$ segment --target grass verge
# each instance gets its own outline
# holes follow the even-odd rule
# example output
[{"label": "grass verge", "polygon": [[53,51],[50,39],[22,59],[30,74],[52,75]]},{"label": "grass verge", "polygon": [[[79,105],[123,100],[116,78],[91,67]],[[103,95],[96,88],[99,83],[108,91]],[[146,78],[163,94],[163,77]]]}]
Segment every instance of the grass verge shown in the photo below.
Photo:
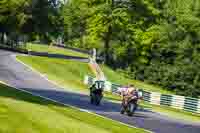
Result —
[{"label": "grass verge", "polygon": [[81,133],[85,132],[90,133],[119,133],[123,132],[130,133],[145,133],[145,131],[141,129],[135,128],[131,128],[114,121],[107,119],[91,114],[74,109],[70,107],[65,106],[40,98],[24,92],[21,92],[13,88],[7,86],[0,83],[0,132],[5,133],[5,132],[26,133],[36,133],[40,132],[45,133],[61,133],[65,132],[70,133]]},{"label": "grass verge", "polygon": [[89,67],[87,63],[80,62],[71,60],[60,59],[56,59],[44,57],[32,56],[17,56],[17,58],[26,64],[30,65],[32,67],[41,73],[45,75],[51,80],[56,82],[61,85],[65,88],[72,88],[77,89],[79,90],[83,88],[84,84],[83,85],[84,76],[87,74],[93,75],[93,73],[91,72]]}]

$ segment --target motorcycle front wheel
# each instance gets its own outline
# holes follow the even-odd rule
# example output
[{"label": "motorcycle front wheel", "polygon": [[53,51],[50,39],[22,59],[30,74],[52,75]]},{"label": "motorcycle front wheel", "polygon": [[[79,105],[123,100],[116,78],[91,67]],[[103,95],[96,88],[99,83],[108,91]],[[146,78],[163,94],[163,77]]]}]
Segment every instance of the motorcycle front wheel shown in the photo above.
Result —
[{"label": "motorcycle front wheel", "polygon": [[95,103],[97,106],[100,105],[101,99],[102,97],[100,95],[96,95],[95,99]]},{"label": "motorcycle front wheel", "polygon": [[93,104],[94,102],[94,101],[93,97],[90,97],[90,103]]}]

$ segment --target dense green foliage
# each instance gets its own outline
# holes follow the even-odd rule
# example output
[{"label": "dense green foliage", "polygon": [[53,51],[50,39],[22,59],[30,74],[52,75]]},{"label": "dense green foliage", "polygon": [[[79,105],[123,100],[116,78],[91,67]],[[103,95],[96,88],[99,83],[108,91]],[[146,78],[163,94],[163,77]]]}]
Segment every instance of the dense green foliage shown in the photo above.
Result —
[{"label": "dense green foliage", "polygon": [[118,69],[125,74],[129,78],[143,81],[159,85],[169,90],[181,95],[200,96],[200,73],[198,69],[200,66],[200,0],[67,0],[63,2],[56,0],[0,0],[0,22],[1,42],[5,41],[5,34],[14,40],[19,40],[19,35],[24,35],[28,36],[28,40],[43,40],[50,41],[55,40],[61,35],[67,45],[89,49],[94,47],[98,49],[98,54],[104,57],[106,63],[114,69]]},{"label": "dense green foliage", "polygon": [[[61,18],[59,14],[58,2],[55,1],[57,0],[1,0],[0,3],[0,27],[1,43],[10,43],[8,44],[18,43],[19,41],[41,39],[49,41],[50,40],[52,36],[56,36],[55,32],[56,33],[60,31],[60,27],[62,24]],[[6,34],[6,39],[5,37]]]},{"label": "dense green foliage", "polygon": [[160,85],[181,95],[200,96],[200,74],[198,70],[200,63],[200,6],[200,2],[196,0],[128,0],[124,1],[116,0],[70,0],[64,6],[63,11],[62,9],[65,26],[65,41],[74,46],[89,48],[96,47],[98,50],[105,58],[106,63],[116,69],[120,69],[130,78],[144,81],[146,82]]}]

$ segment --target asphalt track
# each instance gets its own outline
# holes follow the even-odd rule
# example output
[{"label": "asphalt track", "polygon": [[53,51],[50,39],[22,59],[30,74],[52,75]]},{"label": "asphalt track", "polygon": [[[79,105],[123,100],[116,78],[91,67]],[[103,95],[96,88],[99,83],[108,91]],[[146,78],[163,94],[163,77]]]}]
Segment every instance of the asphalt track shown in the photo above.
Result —
[{"label": "asphalt track", "polygon": [[31,93],[46,97],[56,101],[71,105],[79,108],[91,111],[103,116],[134,126],[142,128],[158,133],[200,133],[200,124],[196,123],[190,123],[179,120],[172,119],[158,113],[153,112],[146,110],[139,110],[133,117],[129,117],[125,115],[121,115],[119,112],[120,108],[119,104],[104,100],[101,106],[94,106],[89,103],[89,98],[87,95],[75,92],[65,90],[61,88],[50,82],[36,72],[33,71],[29,68],[17,61],[14,55],[17,53],[7,52],[9,51],[0,50],[0,80],[9,84],[14,87],[31,92]]}]

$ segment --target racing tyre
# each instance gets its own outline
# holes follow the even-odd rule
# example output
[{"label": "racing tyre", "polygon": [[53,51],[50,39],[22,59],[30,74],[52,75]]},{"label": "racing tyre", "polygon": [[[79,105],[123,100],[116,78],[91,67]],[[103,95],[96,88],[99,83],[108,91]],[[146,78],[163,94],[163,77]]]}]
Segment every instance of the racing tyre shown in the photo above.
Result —
[{"label": "racing tyre", "polygon": [[136,104],[131,103],[131,104],[128,105],[128,111],[127,112],[128,116],[133,116],[134,113],[136,109]]},{"label": "racing tyre", "polygon": [[94,102],[94,101],[93,97],[90,97],[90,103],[93,104]]},{"label": "racing tyre", "polygon": [[95,99],[95,103],[97,106],[100,105],[101,97],[102,96],[96,95]]},{"label": "racing tyre", "polygon": [[122,105],[120,112],[122,114],[126,113],[125,112],[125,110],[123,106]]}]

